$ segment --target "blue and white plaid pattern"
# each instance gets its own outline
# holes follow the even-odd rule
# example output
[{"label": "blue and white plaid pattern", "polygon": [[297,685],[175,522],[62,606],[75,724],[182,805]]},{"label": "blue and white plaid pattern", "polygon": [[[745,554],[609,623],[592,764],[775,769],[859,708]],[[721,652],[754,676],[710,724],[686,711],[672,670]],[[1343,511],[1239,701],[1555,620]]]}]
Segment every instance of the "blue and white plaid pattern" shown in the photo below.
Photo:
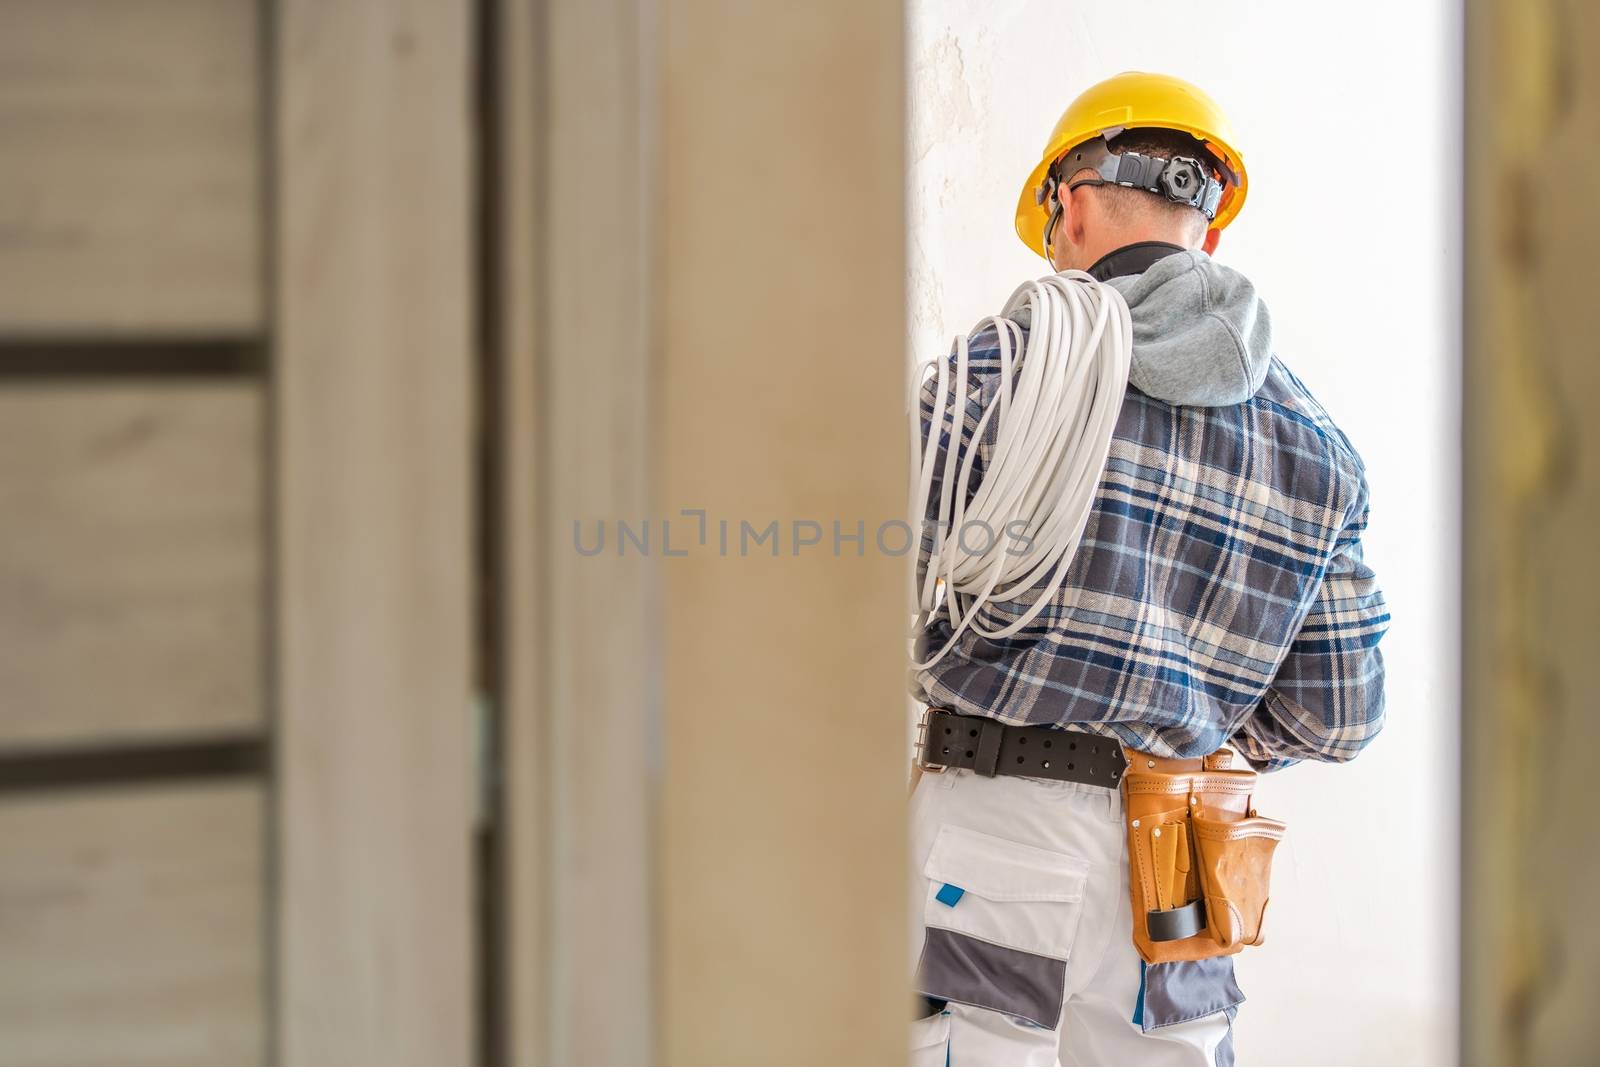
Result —
[{"label": "blue and white plaid pattern", "polygon": [[[1382,728],[1384,670],[1378,645],[1390,618],[1373,572],[1363,563],[1360,538],[1368,517],[1368,490],[1361,458],[1302,383],[1275,357],[1262,389],[1247,403],[1224,408],[1174,407],[1129,388],[1084,538],[1064,584],[1034,623],[1007,639],[989,640],[967,631],[941,663],[913,674],[913,694],[926,703],[1019,725],[1069,725],[1114,737],[1132,747],[1163,756],[1193,757],[1230,743],[1255,765],[1273,769],[1301,760],[1342,761],[1354,757]],[[997,330],[991,324],[971,339],[968,401],[962,441],[968,442],[999,378]],[[943,646],[953,631],[942,615],[919,636],[919,660]],[[978,620],[992,631],[1022,614],[1022,604],[988,605]],[[993,456],[993,420],[979,444],[973,488]],[[921,390],[924,429],[934,416],[932,380]],[[932,543],[931,529],[923,538],[920,578]],[[949,420],[941,430],[941,449],[949,447]]]}]

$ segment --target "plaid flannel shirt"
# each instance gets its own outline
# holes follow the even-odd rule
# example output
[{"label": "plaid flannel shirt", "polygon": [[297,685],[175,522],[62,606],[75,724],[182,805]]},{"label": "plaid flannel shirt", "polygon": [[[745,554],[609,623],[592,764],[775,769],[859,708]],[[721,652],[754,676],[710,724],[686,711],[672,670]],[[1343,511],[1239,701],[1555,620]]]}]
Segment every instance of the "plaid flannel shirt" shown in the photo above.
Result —
[{"label": "plaid flannel shirt", "polygon": [[[1158,756],[1194,757],[1231,743],[1254,765],[1273,770],[1301,760],[1342,761],[1354,757],[1382,728],[1384,670],[1378,644],[1390,618],[1373,572],[1363,563],[1360,536],[1368,521],[1368,486],[1358,453],[1301,382],[1275,357],[1261,390],[1243,405],[1215,408],[1171,406],[1129,387],[1084,537],[1063,585],[1035,621],[1009,638],[992,640],[967,631],[939,664],[912,674],[912,694],[925,703],[1018,725],[1060,725],[1097,732]],[[999,378],[997,331],[992,325],[972,337],[964,441],[969,441]],[[938,614],[918,637],[918,660],[924,660],[951,637],[948,615]],[[1017,618],[1026,604],[987,605],[978,620],[990,631]],[[973,488],[992,458],[993,420],[978,448]],[[932,380],[921,391],[924,430],[934,416]],[[917,579],[924,575],[933,535],[925,528]],[[942,426],[939,471],[954,427]]]}]

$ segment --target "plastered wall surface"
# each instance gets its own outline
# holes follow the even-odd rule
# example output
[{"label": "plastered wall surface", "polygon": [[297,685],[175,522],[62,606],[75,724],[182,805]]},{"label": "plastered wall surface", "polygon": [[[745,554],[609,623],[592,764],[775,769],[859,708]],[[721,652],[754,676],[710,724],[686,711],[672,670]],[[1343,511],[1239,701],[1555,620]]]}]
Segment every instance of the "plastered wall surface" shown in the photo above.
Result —
[{"label": "plastered wall surface", "polygon": [[1453,8],[1439,0],[1397,5],[1360,0],[1340,7],[1234,2],[1189,7],[1144,0],[1114,4],[1053,0],[916,0],[911,6],[910,335],[915,358],[936,355],[953,334],[998,309],[1017,283],[1046,269],[1010,232],[1014,198],[1062,107],[1088,83],[1129,68],[1170,72],[1201,84],[1229,110],[1251,174],[1250,202],[1224,237],[1218,258],[1252,277],[1273,312],[1278,351],[1344,427],[1367,463],[1374,502],[1366,556],[1382,577],[1395,622],[1384,644],[1389,669],[1387,730],[1349,767],[1298,767],[1269,780],[1260,805],[1292,826],[1277,863],[1268,945],[1239,958],[1240,982],[1249,998],[1237,1022],[1240,1067],[1370,1064],[1420,1066],[1455,1063],[1458,684],[1458,393],[1459,29]]}]

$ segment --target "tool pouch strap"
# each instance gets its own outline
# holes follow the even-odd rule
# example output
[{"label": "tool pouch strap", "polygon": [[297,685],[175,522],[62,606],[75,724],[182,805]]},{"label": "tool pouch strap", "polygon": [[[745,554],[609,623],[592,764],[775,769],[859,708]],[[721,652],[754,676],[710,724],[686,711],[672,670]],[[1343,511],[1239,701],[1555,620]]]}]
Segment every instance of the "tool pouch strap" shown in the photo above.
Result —
[{"label": "tool pouch strap", "polygon": [[1269,895],[1271,859],[1285,824],[1256,815],[1252,802],[1258,776],[1254,771],[1232,769],[1230,759],[1208,757],[1206,761],[1153,761],[1130,752],[1130,768],[1123,781],[1128,838],[1134,943],[1142,958],[1150,964],[1230,955],[1262,941],[1262,926]]}]

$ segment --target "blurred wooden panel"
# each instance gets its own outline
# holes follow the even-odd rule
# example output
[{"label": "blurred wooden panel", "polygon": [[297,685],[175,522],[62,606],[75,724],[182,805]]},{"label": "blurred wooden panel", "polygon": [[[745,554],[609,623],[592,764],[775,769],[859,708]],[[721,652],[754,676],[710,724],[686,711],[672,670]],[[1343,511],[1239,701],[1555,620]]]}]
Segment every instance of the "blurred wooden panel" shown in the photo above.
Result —
[{"label": "blurred wooden panel", "polygon": [[260,153],[257,8],[253,0],[5,0],[0,3],[0,251],[0,334],[77,333],[229,335],[259,330],[262,312],[259,217]]},{"label": "blurred wooden panel", "polygon": [[1591,409],[1600,390],[1600,302],[1593,297],[1593,250],[1600,237],[1600,207],[1579,176],[1600,167],[1600,67],[1590,60],[1600,49],[1600,8],[1561,0],[1477,0],[1467,5],[1465,341],[1463,433],[1464,458],[1463,961],[1463,1062],[1471,1067],[1555,1067],[1596,1063],[1600,1041],[1600,930],[1590,893],[1600,874],[1593,832],[1569,822],[1597,799],[1595,762],[1600,736],[1589,669],[1600,646],[1600,568],[1595,567],[1595,528],[1600,519],[1600,426]]},{"label": "blurred wooden panel", "polygon": [[263,801],[258,785],[209,784],[144,790],[104,790],[0,799],[0,1063],[8,1067],[251,1067],[263,1063]]},{"label": "blurred wooden panel", "polygon": [[518,1067],[609,1065],[647,1066],[655,1061],[655,788],[658,624],[653,618],[652,561],[635,554],[582,560],[572,548],[572,519],[647,515],[651,508],[650,315],[614,313],[618,292],[646,307],[651,303],[650,218],[638,184],[648,129],[648,2],[508,0],[499,4],[499,119],[496,311],[503,379],[494,397],[499,409],[502,526],[496,531],[504,752],[508,934],[506,1000],[512,1062]]},{"label": "blurred wooden panel", "polygon": [[261,440],[259,387],[248,383],[198,384],[166,381],[150,385],[24,385],[0,393],[0,748],[95,744],[254,730],[261,722]]},{"label": "blurred wooden panel", "polygon": [[279,227],[274,330],[278,706],[281,1067],[455,1067],[472,1062],[475,1023],[473,849],[475,789],[472,260],[472,4],[281,0],[274,4],[277,100],[274,153]]},{"label": "blurred wooden panel", "polygon": [[[562,760],[551,756],[551,669],[548,651],[544,586],[546,533],[540,506],[551,485],[544,476],[549,429],[541,415],[542,320],[538,307],[546,257],[561,254],[542,234],[540,206],[547,182],[539,167],[547,132],[540,121],[541,87],[552,72],[544,60],[549,32],[541,24],[560,26],[567,10],[590,11],[603,18],[625,7],[538,0],[496,0],[487,8],[493,21],[494,51],[483,58],[493,66],[496,123],[485,132],[496,171],[485,176],[496,224],[486,231],[490,320],[493,399],[484,412],[492,443],[495,481],[489,484],[492,621],[488,632],[490,680],[499,710],[500,860],[492,889],[500,903],[498,1030],[490,1035],[505,1067],[543,1067],[572,1061],[573,1038],[586,1039],[595,1063],[615,1062],[595,1049],[596,1044],[635,1050],[649,1047],[649,1014],[644,1005],[617,1024],[592,1029],[584,1024],[588,972],[610,980],[623,1000],[649,989],[646,944],[638,944],[631,956],[566,952],[557,964],[552,945],[582,929],[569,908],[557,918],[559,881],[565,876],[577,890],[567,901],[595,900],[599,910],[621,917],[611,928],[626,929],[628,918],[648,915],[643,907],[618,908],[614,898],[582,892],[590,878],[611,893],[647,894],[603,868],[555,863],[555,819],[629,818],[628,805],[608,804],[581,809],[557,800],[553,771]],[[557,152],[551,162],[607,177],[606,167]],[[621,777],[632,771],[634,760],[612,758],[596,765]],[[628,265],[630,258],[619,251],[593,269]],[[616,849],[618,864],[645,864],[647,859]],[[632,221],[635,213],[619,210],[599,218]],[[591,718],[608,710],[593,699],[584,710]],[[618,48],[620,38],[607,34],[593,39]],[[575,60],[571,50],[551,49],[549,54]],[[605,647],[627,639],[613,632]],[[587,772],[565,780],[593,781]]]}]

